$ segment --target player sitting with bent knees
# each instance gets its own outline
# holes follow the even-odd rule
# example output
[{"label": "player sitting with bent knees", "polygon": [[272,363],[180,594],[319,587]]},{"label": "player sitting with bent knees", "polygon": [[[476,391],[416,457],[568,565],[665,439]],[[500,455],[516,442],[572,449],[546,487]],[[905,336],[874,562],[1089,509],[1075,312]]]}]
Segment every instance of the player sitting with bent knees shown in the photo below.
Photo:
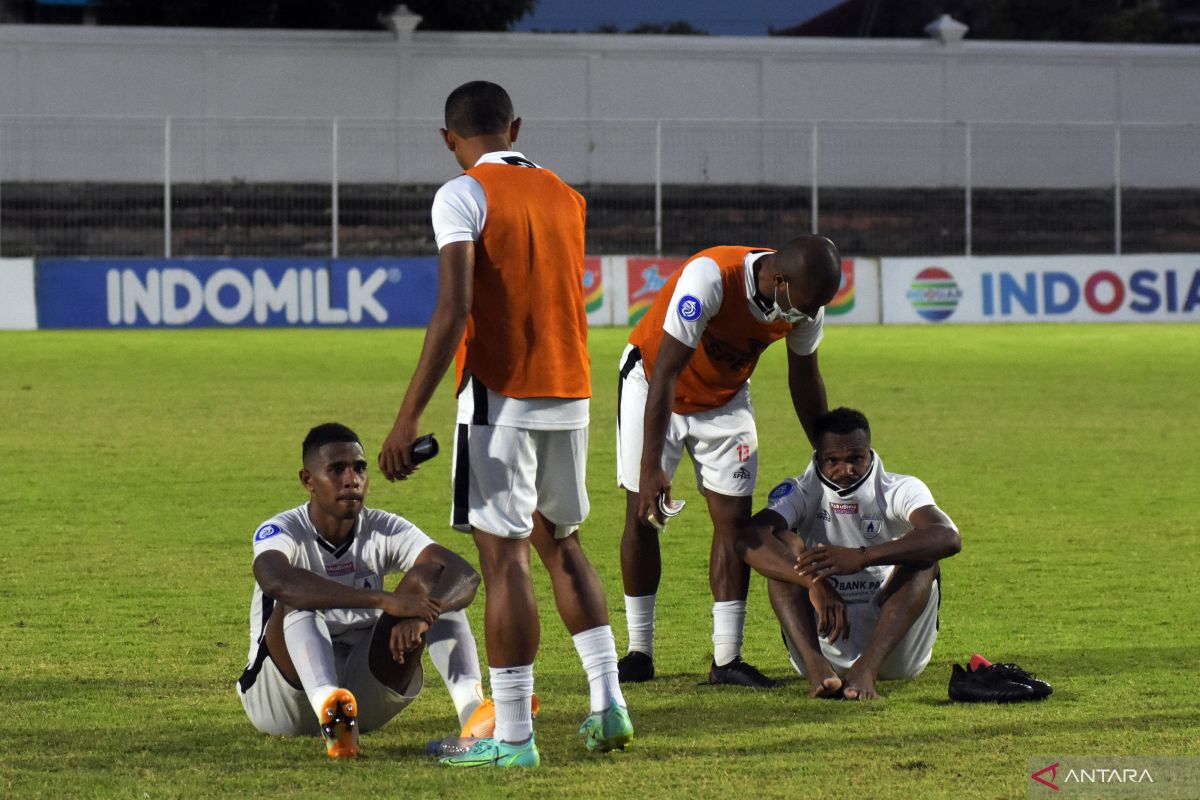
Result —
[{"label": "player sitting with bent knees", "polygon": [[[449,690],[462,724],[473,714],[483,695],[476,645],[463,609],[473,600],[481,578],[464,559],[436,543],[407,520],[387,512],[363,507],[368,484],[367,464],[359,438],[346,426],[331,422],[311,429],[303,444],[300,479],[310,498],[307,503],[274,516],[256,530],[253,541],[255,586],[251,606],[249,663],[238,682],[239,695],[251,723],[263,733],[294,736],[323,734],[330,758],[357,757],[359,733],[381,726],[412,702],[423,687],[421,655],[426,648]],[[384,590],[385,574],[405,572],[394,592]]]},{"label": "player sitting with bent knees", "polygon": [[840,407],[819,417],[815,424],[816,452],[805,474],[782,482],[770,492],[768,507],[754,516],[739,537],[739,550],[750,565],[769,577],[769,596],[781,624],[792,665],[811,682],[811,696],[877,699],[876,680],[916,678],[929,662],[937,635],[940,592],[939,561],[961,551],[961,538],[952,520],[936,506],[928,487],[916,477],[887,472],[871,445],[869,424],[863,413]]}]

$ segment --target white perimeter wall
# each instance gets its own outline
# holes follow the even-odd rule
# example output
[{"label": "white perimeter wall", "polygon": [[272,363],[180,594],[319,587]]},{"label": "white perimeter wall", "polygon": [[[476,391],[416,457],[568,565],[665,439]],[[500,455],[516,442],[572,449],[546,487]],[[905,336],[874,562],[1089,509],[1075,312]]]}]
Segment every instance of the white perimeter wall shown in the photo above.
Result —
[{"label": "white perimeter wall", "polygon": [[[1126,186],[1195,187],[1200,180],[1200,47],[971,42],[945,46],[931,40],[844,40],[785,38],[422,33],[396,39],[388,32],[314,32],[0,25],[0,181],[81,180],[152,182],[163,179],[169,140],[171,180],[330,181],[333,118],[339,119],[339,178],[351,182],[437,183],[449,177],[453,166],[435,134],[446,94],[464,81],[486,77],[506,85],[527,122],[520,146],[571,182],[648,184],[654,180],[656,141],[661,141],[662,179],[668,183],[760,183],[807,186],[813,181],[814,124],[821,121],[819,181],[826,186],[959,186],[966,178],[966,122],[973,123],[970,176],[977,187],[1103,187],[1111,185],[1117,160]],[[1114,157],[1115,123],[1124,125],[1120,159]]]},{"label": "white perimeter wall", "polygon": [[448,91],[465,80],[485,77],[506,84],[523,116],[546,119],[656,119],[661,118],[1005,121],[1200,122],[1200,47],[980,42],[943,46],[931,40],[899,40],[519,34],[415,33],[399,40],[386,33],[174,29],[0,25],[0,114],[75,115],[85,114],[214,117],[334,117],[435,118]]}]

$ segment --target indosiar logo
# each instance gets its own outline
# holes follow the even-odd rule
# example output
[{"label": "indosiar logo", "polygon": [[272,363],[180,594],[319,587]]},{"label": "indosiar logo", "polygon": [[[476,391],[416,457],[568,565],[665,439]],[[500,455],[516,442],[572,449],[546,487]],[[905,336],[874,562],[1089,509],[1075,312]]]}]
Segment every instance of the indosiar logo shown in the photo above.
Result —
[{"label": "indosiar logo", "polygon": [[906,298],[921,317],[932,322],[944,321],[953,314],[962,298],[962,292],[953,275],[944,269],[935,266],[923,269],[915,277],[906,294]]},{"label": "indosiar logo", "polygon": [[1200,306],[1200,270],[1192,271],[1139,269],[1125,276],[1111,270],[1102,269],[1088,274],[1074,274],[1067,271],[1051,270],[1019,274],[1007,272],[984,272],[981,277],[982,309],[984,315],[1004,317],[1066,316],[1089,312],[1102,316],[1123,312],[1145,315],[1193,314]]}]

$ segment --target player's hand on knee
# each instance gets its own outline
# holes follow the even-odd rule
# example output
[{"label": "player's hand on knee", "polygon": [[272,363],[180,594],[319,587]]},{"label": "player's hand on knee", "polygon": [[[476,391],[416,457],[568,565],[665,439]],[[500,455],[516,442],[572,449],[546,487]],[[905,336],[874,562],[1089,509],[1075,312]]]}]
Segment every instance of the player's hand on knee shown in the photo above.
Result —
[{"label": "player's hand on knee", "polygon": [[397,663],[404,663],[406,655],[417,649],[424,642],[424,636],[430,625],[419,619],[404,619],[392,626],[389,645],[392,656]]},{"label": "player's hand on knee", "polygon": [[386,595],[382,611],[392,616],[402,618],[415,618],[431,626],[441,613],[441,605],[439,601],[425,593],[400,592]]},{"label": "player's hand on knee", "polygon": [[809,590],[809,598],[817,615],[817,633],[831,642],[837,641],[839,637],[844,640],[849,638],[850,626],[847,606],[836,590],[831,587],[823,580],[817,580]]},{"label": "player's hand on knee", "polygon": [[801,574],[819,580],[830,576],[851,574],[862,570],[867,566],[865,557],[860,549],[819,544],[801,554],[800,558]]}]

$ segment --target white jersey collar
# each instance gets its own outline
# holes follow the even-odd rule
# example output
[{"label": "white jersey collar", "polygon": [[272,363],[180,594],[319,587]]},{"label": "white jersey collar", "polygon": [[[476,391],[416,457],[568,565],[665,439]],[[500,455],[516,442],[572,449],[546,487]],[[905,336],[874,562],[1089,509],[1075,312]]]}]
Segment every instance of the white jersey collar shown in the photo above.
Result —
[{"label": "white jersey collar", "polygon": [[529,161],[519,151],[493,151],[484,154],[478,159],[474,166],[478,166],[485,163],[505,163],[504,158],[517,158],[525,161]]},{"label": "white jersey collar", "polygon": [[881,469],[881,461],[876,453],[872,448],[871,453],[871,465],[861,478],[849,487],[843,488],[837,484],[825,478],[816,461],[816,453],[813,454],[813,468],[820,482],[825,488],[834,492],[841,498],[850,498],[875,475],[877,469]]},{"label": "white jersey collar", "polygon": [[749,252],[744,258],[743,270],[744,274],[744,283],[748,306],[753,316],[760,322],[767,322],[767,315],[774,307],[773,303],[766,308],[762,306],[757,296],[754,265],[761,257],[771,252],[767,250]]}]

